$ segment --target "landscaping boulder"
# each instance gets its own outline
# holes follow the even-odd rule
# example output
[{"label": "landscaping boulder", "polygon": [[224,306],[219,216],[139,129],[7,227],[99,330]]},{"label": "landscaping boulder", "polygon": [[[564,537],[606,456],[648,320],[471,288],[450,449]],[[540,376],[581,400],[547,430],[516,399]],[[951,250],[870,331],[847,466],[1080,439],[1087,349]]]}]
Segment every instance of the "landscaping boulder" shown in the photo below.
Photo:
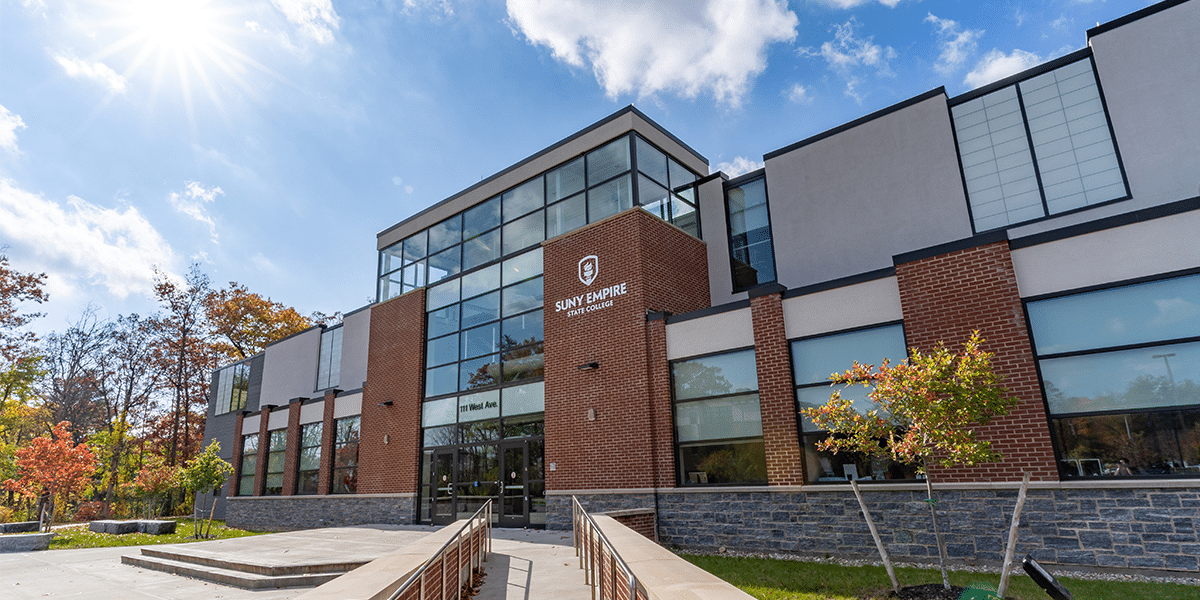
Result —
[{"label": "landscaping boulder", "polygon": [[22,533],[20,534],[8,534],[0,535],[0,552],[25,552],[42,550],[46,550],[55,534],[53,533]]},{"label": "landscaping boulder", "polygon": [[156,535],[173,534],[176,530],[177,522],[169,520],[141,520],[137,522],[139,532],[147,534]]},{"label": "landscaping boulder", "polygon": [[38,521],[27,521],[25,522],[20,522],[0,524],[0,534],[5,533],[29,533],[38,532],[40,524]]},{"label": "landscaping boulder", "polygon": [[113,534],[120,535],[130,533],[135,533],[139,531],[138,521],[96,520],[98,521],[91,521],[89,525],[89,530],[93,532]]}]

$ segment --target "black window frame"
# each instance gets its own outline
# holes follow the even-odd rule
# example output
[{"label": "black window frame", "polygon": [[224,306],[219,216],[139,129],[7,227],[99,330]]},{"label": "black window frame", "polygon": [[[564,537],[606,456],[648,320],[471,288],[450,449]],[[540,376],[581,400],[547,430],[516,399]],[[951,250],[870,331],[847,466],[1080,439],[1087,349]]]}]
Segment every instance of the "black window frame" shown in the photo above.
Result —
[{"label": "black window frame", "polygon": [[[765,168],[754,171],[724,182],[722,191],[726,237],[731,279],[731,289],[733,293],[745,292],[758,286],[778,281],[778,265],[775,248],[769,194]],[[763,183],[764,204],[767,215],[767,226],[771,251],[771,265],[774,277],[768,281],[760,281],[747,285],[739,285],[737,277],[738,270],[735,258],[734,236],[730,214],[728,191],[755,182],[761,179]]]}]

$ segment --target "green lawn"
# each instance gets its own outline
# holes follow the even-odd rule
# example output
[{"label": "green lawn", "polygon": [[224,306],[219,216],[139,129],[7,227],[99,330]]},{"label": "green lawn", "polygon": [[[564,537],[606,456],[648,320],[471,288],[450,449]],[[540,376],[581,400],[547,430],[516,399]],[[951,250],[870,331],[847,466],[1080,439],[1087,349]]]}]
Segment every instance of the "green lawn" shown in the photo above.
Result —
[{"label": "green lawn", "polygon": [[[890,592],[890,584],[884,567],[851,567],[786,560],[688,555],[683,558],[729,582],[760,600],[857,600],[883,598]],[[1200,587],[1175,584],[1096,581],[1059,578],[1075,598],[1083,600],[1200,600]],[[1014,574],[1010,579],[1007,597],[1020,600],[1045,600],[1050,597],[1027,576]],[[908,568],[897,568],[897,575],[902,586],[942,582],[940,572],[936,570]],[[951,584],[961,586],[982,583],[994,588],[999,582],[999,574],[950,572]]]},{"label": "green lawn", "polygon": [[[73,525],[54,529],[56,536],[52,539],[49,550],[66,549],[132,546],[182,543],[200,541],[190,537],[194,534],[192,519],[187,517],[169,519],[178,522],[175,534],[155,535],[136,533],[118,535],[89,532],[87,524]],[[224,527],[224,521],[213,521],[210,539],[224,539],[257,535],[264,532],[254,532]],[[205,523],[201,520],[201,529]]]}]

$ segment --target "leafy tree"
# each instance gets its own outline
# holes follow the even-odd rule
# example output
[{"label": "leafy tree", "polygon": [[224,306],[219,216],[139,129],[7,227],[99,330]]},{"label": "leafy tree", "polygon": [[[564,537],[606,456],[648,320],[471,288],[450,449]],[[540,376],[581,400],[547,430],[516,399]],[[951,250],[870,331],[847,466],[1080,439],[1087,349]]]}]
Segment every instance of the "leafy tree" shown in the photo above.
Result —
[{"label": "leafy tree", "polygon": [[146,513],[148,518],[157,513],[157,509],[161,504],[161,500],[177,487],[179,468],[167,465],[161,456],[151,454],[147,462],[139,471],[132,485],[132,494],[146,502]]},{"label": "leafy tree", "polygon": [[980,439],[973,428],[977,425],[985,425],[993,418],[1007,413],[1018,402],[1000,383],[1002,378],[991,369],[992,354],[980,350],[984,341],[976,330],[965,343],[961,354],[956,354],[940,343],[928,354],[912,348],[908,360],[894,365],[885,359],[878,369],[855,362],[850,370],[830,376],[834,384],[859,385],[872,388],[867,397],[878,407],[865,414],[855,411],[850,401],[835,391],[826,405],[801,411],[819,427],[830,432],[829,437],[818,444],[820,450],[857,452],[874,457],[883,457],[916,466],[918,473],[924,474],[934,531],[937,541],[944,586],[949,590],[945,545],[938,524],[929,468],[934,465],[948,467],[1000,460],[1001,455],[992,449],[989,441]]},{"label": "leafy tree", "polygon": [[311,320],[301,315],[294,309],[250,291],[235,282],[230,282],[228,289],[213,290],[204,300],[205,313],[214,333],[221,341],[215,343],[216,348],[231,360],[240,360],[263,351],[268,343],[304,330],[312,326]]},{"label": "leafy tree", "polygon": [[[179,479],[182,486],[192,494],[200,493],[206,494],[214,490],[225,482],[234,470],[233,465],[219,457],[220,447],[218,441],[214,439],[204,451],[188,462],[180,473]],[[214,497],[208,520],[208,530],[211,530],[212,515],[215,510],[216,498]],[[198,538],[201,530],[194,527]]]},{"label": "leafy tree", "polygon": [[153,329],[150,321],[133,314],[127,317],[119,317],[112,329],[105,352],[101,358],[103,369],[107,374],[103,398],[107,431],[104,448],[108,466],[104,513],[109,516],[116,491],[121,482],[121,461],[130,462],[126,452],[129,435],[137,415],[144,413],[151,403],[151,399],[161,376],[158,370],[145,366],[153,363]]},{"label": "leafy tree", "polygon": [[44,494],[48,495],[50,518],[45,521],[45,530],[49,531],[54,512],[55,501],[61,497],[64,501],[89,482],[89,478],[95,470],[96,460],[90,449],[84,444],[74,444],[68,421],[58,422],[53,431],[53,438],[39,437],[32,440],[29,446],[15,450],[18,472],[15,479],[8,479],[3,482],[5,488],[29,497]]},{"label": "leafy tree", "polygon": [[[173,466],[187,460],[197,448],[192,442],[203,432],[194,429],[193,408],[202,409],[207,403],[210,371],[216,366],[216,354],[210,342],[211,331],[204,314],[204,301],[210,294],[210,279],[201,272],[198,265],[192,265],[184,282],[177,282],[156,268],[155,277],[155,294],[167,314],[154,319],[156,365],[161,375],[161,387],[171,394],[170,427],[170,443],[167,453],[167,464]],[[196,415],[202,424],[203,415]]]},{"label": "leafy tree", "polygon": [[7,257],[0,247],[0,366],[10,363],[27,354],[36,339],[33,333],[21,330],[30,322],[42,313],[20,313],[20,306],[22,302],[42,303],[49,298],[43,289],[46,277],[44,273],[38,274],[22,273],[11,268]]},{"label": "leafy tree", "polygon": [[67,421],[71,423],[79,443],[91,432],[102,426],[104,418],[103,407],[107,374],[102,363],[111,333],[111,326],[97,317],[95,307],[88,306],[76,322],[63,333],[53,333],[47,336],[44,350],[47,375],[43,380],[42,393],[45,404],[52,412],[54,422]]}]

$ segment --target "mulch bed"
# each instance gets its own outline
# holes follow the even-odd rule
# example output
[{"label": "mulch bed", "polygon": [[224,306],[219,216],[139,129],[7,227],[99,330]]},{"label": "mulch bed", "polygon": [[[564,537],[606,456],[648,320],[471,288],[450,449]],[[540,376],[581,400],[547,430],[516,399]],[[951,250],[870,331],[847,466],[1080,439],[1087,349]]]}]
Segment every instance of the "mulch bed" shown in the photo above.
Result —
[{"label": "mulch bed", "polygon": [[[947,589],[941,584],[925,584],[925,585],[902,587],[899,595],[889,594],[888,598],[897,598],[903,600],[960,600],[967,588],[956,586]],[[980,590],[970,590],[977,593],[966,596],[970,598],[989,598],[988,592]]]}]

